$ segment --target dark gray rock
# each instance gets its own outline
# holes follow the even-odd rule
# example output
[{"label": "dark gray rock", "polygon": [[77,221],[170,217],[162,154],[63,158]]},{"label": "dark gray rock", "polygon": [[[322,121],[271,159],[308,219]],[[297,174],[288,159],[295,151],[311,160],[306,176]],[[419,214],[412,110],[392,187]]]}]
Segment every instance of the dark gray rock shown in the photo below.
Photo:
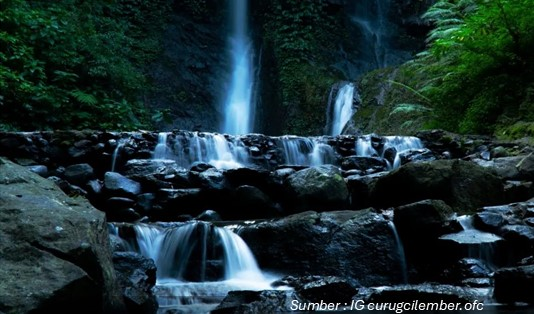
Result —
[{"label": "dark gray rock", "polygon": [[524,266],[512,267],[506,268],[502,268],[496,271],[494,277],[495,282],[494,291],[494,296],[497,301],[504,303],[525,302],[530,304],[534,304],[534,294],[531,292],[534,291],[534,265],[528,265]]},{"label": "dark gray rock", "polygon": [[255,255],[260,265],[263,269],[300,275],[318,275],[339,276],[356,279],[363,284],[376,285],[395,283],[401,281],[401,268],[392,229],[388,223],[382,216],[366,210],[360,211],[340,211],[319,213],[313,212],[304,212],[279,219],[245,226],[240,230],[240,235],[247,243]]},{"label": "dark gray rock", "polygon": [[108,230],[103,213],[98,211],[82,198],[69,198],[50,181],[8,161],[0,158],[0,250],[2,254],[2,266],[0,272],[0,307],[4,313],[22,313],[71,312],[73,304],[87,312],[102,313],[122,313],[124,309],[114,274],[109,246]]},{"label": "dark gray rock", "polygon": [[299,278],[291,283],[299,295],[304,299],[311,302],[318,302],[322,301],[330,303],[350,303],[353,296],[357,294],[358,291],[354,284],[343,278],[332,276],[310,276],[312,277]]},{"label": "dark gray rock", "polygon": [[29,170],[41,176],[42,177],[47,177],[48,173],[48,167],[44,165],[30,165],[32,166],[27,166],[28,170]]},{"label": "dark gray rock", "polygon": [[65,170],[64,176],[66,180],[75,185],[82,186],[86,184],[90,180],[94,179],[95,176],[94,171],[92,166],[86,163],[81,164],[77,164],[66,167]]},{"label": "dark gray rock", "polygon": [[125,303],[129,313],[137,313],[141,314],[156,313],[158,309],[158,304],[152,290],[156,282],[156,266],[153,260],[133,252],[115,252],[113,255],[114,268],[116,272],[118,282],[122,289]]},{"label": "dark gray rock", "polygon": [[272,201],[270,197],[258,188],[254,186],[246,185],[241,185],[235,191],[235,210],[231,216],[227,218],[242,219],[271,218],[279,215],[281,211],[280,207]]},{"label": "dark gray rock", "polygon": [[196,220],[207,221],[219,221],[221,220],[221,216],[215,211],[211,210],[207,210],[203,212],[195,218]]},{"label": "dark gray rock", "polygon": [[104,179],[104,188],[109,195],[116,196],[122,196],[127,197],[134,198],[141,193],[141,184],[137,182],[127,178],[119,173],[111,172],[106,172]]},{"label": "dark gray rock", "polygon": [[364,171],[368,171],[377,172],[387,170],[387,164],[385,159],[377,157],[350,156],[342,159],[341,166],[342,170],[350,170],[354,169]]},{"label": "dark gray rock", "polygon": [[278,313],[287,312],[291,307],[293,301],[302,301],[294,291],[285,291],[265,290],[263,291],[230,291],[224,299],[211,313],[238,314],[243,313]]},{"label": "dark gray rock", "polygon": [[358,209],[367,208],[371,205],[370,198],[370,193],[379,177],[386,176],[387,172],[380,172],[363,176],[359,175],[353,175],[349,176],[345,179],[350,193],[350,199],[351,209]]},{"label": "dark gray rock", "polygon": [[530,154],[522,159],[517,165],[517,166],[519,173],[520,178],[526,180],[534,181],[534,153],[530,153]]},{"label": "dark gray rock", "polygon": [[475,289],[449,285],[429,284],[421,284],[419,285],[402,285],[391,287],[386,287],[374,289],[370,289],[366,296],[362,295],[361,298],[367,302],[384,303],[382,302],[397,303],[403,302],[412,303],[415,299],[421,303],[437,303],[438,305],[442,302],[459,304],[472,303],[475,301],[479,304],[479,308],[484,309],[482,304],[487,297],[486,292]]},{"label": "dark gray rock", "polygon": [[476,228],[481,230],[494,233],[498,232],[500,228],[507,223],[506,219],[503,215],[499,213],[485,212],[481,212],[474,215],[474,219],[473,223]]},{"label": "dark gray rock", "polygon": [[340,210],[348,208],[349,195],[347,186],[338,168],[331,166],[319,166],[301,170],[287,177],[285,181],[285,185],[287,189],[287,195],[289,200],[286,209],[290,212],[299,212],[307,210],[315,210],[319,211],[332,210]]},{"label": "dark gray rock", "polygon": [[371,205],[382,208],[407,204],[426,199],[439,199],[444,201],[455,210],[461,212],[472,212],[480,207],[504,203],[503,185],[500,178],[495,175],[491,170],[479,166],[473,163],[459,160],[436,160],[436,161],[409,163],[379,179],[371,192]]},{"label": "dark gray rock", "polygon": [[453,216],[453,212],[450,206],[440,200],[425,200],[394,208],[394,222],[400,235],[405,239],[411,239],[416,240],[419,238],[429,239],[438,237],[446,232],[445,226]]}]

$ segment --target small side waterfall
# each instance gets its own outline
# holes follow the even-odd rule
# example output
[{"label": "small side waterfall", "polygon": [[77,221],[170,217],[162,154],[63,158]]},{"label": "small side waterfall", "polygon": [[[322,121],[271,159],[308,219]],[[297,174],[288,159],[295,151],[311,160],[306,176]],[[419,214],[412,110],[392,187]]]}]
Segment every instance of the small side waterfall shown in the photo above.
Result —
[{"label": "small side waterfall", "polygon": [[[355,148],[357,156],[376,157],[385,158],[389,164],[389,168],[394,169],[398,168],[401,164],[400,153],[414,149],[423,149],[423,144],[419,138],[410,136],[386,136],[381,138],[377,138],[372,135],[368,135],[357,139]],[[385,155],[389,152],[392,156],[389,158]]]},{"label": "small side waterfall", "polygon": [[408,275],[407,266],[404,248],[403,244],[398,234],[395,224],[391,221],[389,221],[388,224],[392,231],[394,236],[397,248],[397,253],[398,253],[400,269],[402,282],[403,284],[407,284],[408,282]]},{"label": "small side waterfall", "polygon": [[230,3],[230,12],[232,12],[232,34],[230,38],[230,42],[233,68],[229,87],[224,109],[224,119],[223,132],[236,135],[251,133],[252,127],[254,110],[253,101],[253,73],[251,44],[247,34],[247,0],[232,0]]},{"label": "small side waterfall", "polygon": [[335,157],[333,148],[326,144],[322,143],[321,144],[317,138],[312,138],[293,136],[281,136],[279,139],[281,145],[279,145],[283,152],[285,159],[285,163],[289,165],[311,166],[315,166],[334,163]]},{"label": "small side waterfall", "polygon": [[342,133],[344,127],[354,114],[353,107],[353,102],[355,87],[353,83],[347,83],[338,90],[337,95],[333,104],[329,103],[327,115],[328,125],[330,126],[330,130],[329,134],[333,136],[338,135]]},{"label": "small side waterfall", "polygon": [[111,170],[112,172],[116,171],[117,160],[119,159],[119,156],[122,149],[125,144],[126,141],[127,140],[122,138],[118,140],[115,148],[112,155],[112,161]]},{"label": "small side waterfall", "polygon": [[[126,238],[131,249],[145,256],[154,260],[157,267],[157,278],[155,293],[161,308],[168,308],[201,304],[213,306],[222,300],[229,290],[261,290],[270,288],[270,281],[260,270],[252,253],[246,244],[237,234],[225,228],[220,228],[205,222],[193,222],[177,225],[172,225],[165,227],[158,225],[137,224],[133,226],[116,227],[112,225],[110,232],[117,234],[130,234],[130,238]],[[119,228],[134,228],[134,238],[130,232],[120,232]]]}]

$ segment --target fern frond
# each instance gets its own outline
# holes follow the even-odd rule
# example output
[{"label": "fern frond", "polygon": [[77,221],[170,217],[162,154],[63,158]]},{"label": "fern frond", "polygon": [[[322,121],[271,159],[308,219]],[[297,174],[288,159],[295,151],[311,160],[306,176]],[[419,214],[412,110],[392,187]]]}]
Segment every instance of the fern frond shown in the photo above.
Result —
[{"label": "fern frond", "polygon": [[98,104],[98,102],[97,98],[93,95],[80,90],[75,90],[70,92],[70,95],[74,97],[78,102],[89,105],[94,105]]}]

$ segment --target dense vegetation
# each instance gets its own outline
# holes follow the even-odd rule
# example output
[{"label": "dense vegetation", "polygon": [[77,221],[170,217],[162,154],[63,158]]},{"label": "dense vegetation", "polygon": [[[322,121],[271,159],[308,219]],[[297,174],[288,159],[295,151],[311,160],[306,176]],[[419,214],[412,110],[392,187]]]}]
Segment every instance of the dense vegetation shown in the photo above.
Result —
[{"label": "dense vegetation", "polygon": [[343,31],[336,18],[341,7],[329,7],[327,1],[305,0],[272,0],[263,8],[264,14],[264,42],[273,49],[276,70],[280,96],[279,101],[286,118],[283,128],[283,133],[310,134],[317,134],[322,131],[325,121],[325,106],[330,87],[337,81],[342,80],[341,76],[328,67],[332,51],[336,49],[335,42],[336,32]]},{"label": "dense vegetation", "polygon": [[150,122],[147,111],[138,100],[149,85],[142,69],[153,60],[160,48],[160,38],[168,8],[165,0],[150,1],[146,0],[85,1],[77,0],[39,1],[3,0],[0,5],[0,129],[71,129],[94,128],[123,129],[142,126]]},{"label": "dense vegetation", "polygon": [[430,33],[428,39],[429,45],[427,50],[421,54],[411,70],[415,69],[419,78],[419,99],[424,101],[411,109],[431,110],[433,118],[428,126],[441,128],[464,133],[494,133],[496,129],[508,126],[519,121],[521,125],[534,119],[534,65],[533,61],[534,37],[534,13],[531,0],[442,0],[435,3],[423,17],[434,23],[434,28]]}]

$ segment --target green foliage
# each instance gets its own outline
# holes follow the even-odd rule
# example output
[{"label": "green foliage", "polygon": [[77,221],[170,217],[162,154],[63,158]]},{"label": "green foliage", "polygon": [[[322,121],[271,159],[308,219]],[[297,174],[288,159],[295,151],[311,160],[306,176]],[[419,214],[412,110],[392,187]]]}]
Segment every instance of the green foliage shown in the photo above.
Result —
[{"label": "green foliage", "polygon": [[302,134],[317,133],[324,124],[324,105],[327,100],[327,94],[330,87],[339,78],[327,68],[319,66],[328,63],[329,53],[336,48],[332,46],[331,34],[336,32],[339,26],[334,14],[328,12],[328,5],[326,1],[318,0],[275,0],[268,3],[266,18],[264,25],[264,38],[268,46],[273,47],[281,95],[281,102],[284,108],[288,112],[285,132]]},{"label": "green foliage", "polygon": [[158,37],[167,8],[166,1],[130,0],[96,1],[63,0],[51,2],[15,0],[4,0],[0,5],[0,94],[2,98],[0,105],[0,126],[12,129],[45,129],[96,128],[125,129],[143,126],[149,120],[139,100],[147,85],[143,69],[156,55],[160,48]]},{"label": "green foliage", "polygon": [[415,67],[426,76],[426,83],[419,91],[431,100],[436,118],[432,126],[465,133],[492,133],[499,118],[504,115],[526,118],[521,113],[521,108],[530,107],[532,103],[529,91],[534,81],[534,66],[532,56],[534,45],[534,12],[531,0],[442,0],[435,3],[424,16],[436,26],[428,36],[429,48],[420,55]]}]

